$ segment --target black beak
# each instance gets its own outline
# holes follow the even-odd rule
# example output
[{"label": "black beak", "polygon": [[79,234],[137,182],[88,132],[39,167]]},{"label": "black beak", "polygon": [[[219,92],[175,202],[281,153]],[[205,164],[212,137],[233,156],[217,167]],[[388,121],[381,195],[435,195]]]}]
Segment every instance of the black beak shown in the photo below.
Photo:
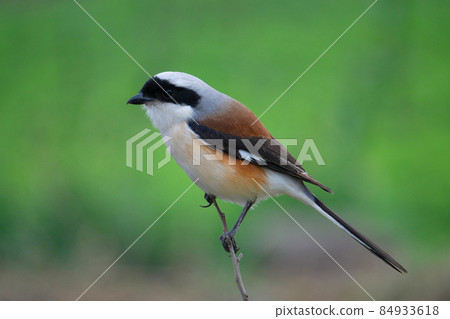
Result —
[{"label": "black beak", "polygon": [[128,100],[127,104],[131,104],[140,105],[147,103],[145,102],[150,102],[154,100],[154,98],[151,98],[143,96],[143,95],[140,91],[140,93],[134,96],[130,99]]}]

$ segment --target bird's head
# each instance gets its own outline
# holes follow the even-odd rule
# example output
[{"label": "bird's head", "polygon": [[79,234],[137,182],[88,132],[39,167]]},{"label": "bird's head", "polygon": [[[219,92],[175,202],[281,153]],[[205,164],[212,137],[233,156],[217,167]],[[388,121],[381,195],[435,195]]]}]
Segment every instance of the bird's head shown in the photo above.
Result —
[{"label": "bird's head", "polygon": [[221,93],[196,77],[186,73],[178,72],[163,72],[154,76],[147,81],[137,95],[133,96],[127,103],[129,104],[144,105],[148,115],[156,127],[161,130],[169,129],[172,126],[181,122],[186,122],[192,120],[200,120],[211,115],[227,101],[231,98]]}]

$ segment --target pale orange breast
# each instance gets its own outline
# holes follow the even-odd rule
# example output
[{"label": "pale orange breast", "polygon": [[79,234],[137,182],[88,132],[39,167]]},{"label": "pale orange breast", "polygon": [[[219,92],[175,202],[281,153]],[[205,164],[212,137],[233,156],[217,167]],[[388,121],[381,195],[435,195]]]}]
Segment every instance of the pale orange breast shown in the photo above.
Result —
[{"label": "pale orange breast", "polygon": [[[181,165],[192,179],[199,178],[197,185],[207,193],[214,195],[221,199],[231,201],[243,205],[248,201],[267,196],[258,184],[267,187],[266,171],[261,167],[251,164],[244,165],[242,160],[231,157],[219,150],[214,150],[207,146],[200,140],[194,138],[193,143],[198,145],[186,145],[184,149],[187,156],[192,161],[188,164]],[[194,160],[194,153],[200,151],[200,155],[199,162]]]}]

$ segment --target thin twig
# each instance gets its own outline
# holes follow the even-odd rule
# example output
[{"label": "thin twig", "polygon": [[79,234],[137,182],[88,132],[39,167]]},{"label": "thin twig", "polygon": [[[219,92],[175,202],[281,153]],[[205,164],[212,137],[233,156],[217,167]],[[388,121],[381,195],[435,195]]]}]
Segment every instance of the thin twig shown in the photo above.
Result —
[{"label": "thin twig", "polygon": [[[238,258],[236,256],[232,241],[231,241],[230,237],[227,237],[228,246],[231,256],[233,263],[235,278],[237,285],[242,297],[242,300],[247,301],[248,301],[248,295],[245,290],[241,275],[240,273],[239,262],[243,255],[241,253]],[[228,228],[226,220],[225,215],[220,209],[215,199],[213,199],[214,206],[215,206],[218,212],[223,225],[223,231],[224,233],[228,233]]]}]

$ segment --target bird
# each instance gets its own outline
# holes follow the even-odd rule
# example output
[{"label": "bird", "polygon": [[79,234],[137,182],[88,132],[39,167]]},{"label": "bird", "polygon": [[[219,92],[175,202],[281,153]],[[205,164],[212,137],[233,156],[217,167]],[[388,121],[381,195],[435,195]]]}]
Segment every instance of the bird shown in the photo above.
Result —
[{"label": "bird", "polygon": [[167,71],[157,74],[147,80],[138,94],[130,98],[126,104],[142,105],[155,128],[159,130],[171,155],[188,176],[205,193],[204,197],[209,204],[201,207],[210,207],[213,203],[221,214],[216,199],[231,202],[239,205],[244,208],[230,232],[225,232],[219,237],[226,252],[232,248],[226,243],[232,242],[233,249],[237,251],[235,236],[247,213],[254,204],[272,196],[287,195],[311,207],[342,229],[360,244],[400,273],[407,273],[406,269],[396,260],[339,216],[315,196],[307,186],[312,185],[332,194],[332,190],[309,175],[296,159],[278,142],[249,108],[231,97],[215,89],[200,79],[187,73]]}]

